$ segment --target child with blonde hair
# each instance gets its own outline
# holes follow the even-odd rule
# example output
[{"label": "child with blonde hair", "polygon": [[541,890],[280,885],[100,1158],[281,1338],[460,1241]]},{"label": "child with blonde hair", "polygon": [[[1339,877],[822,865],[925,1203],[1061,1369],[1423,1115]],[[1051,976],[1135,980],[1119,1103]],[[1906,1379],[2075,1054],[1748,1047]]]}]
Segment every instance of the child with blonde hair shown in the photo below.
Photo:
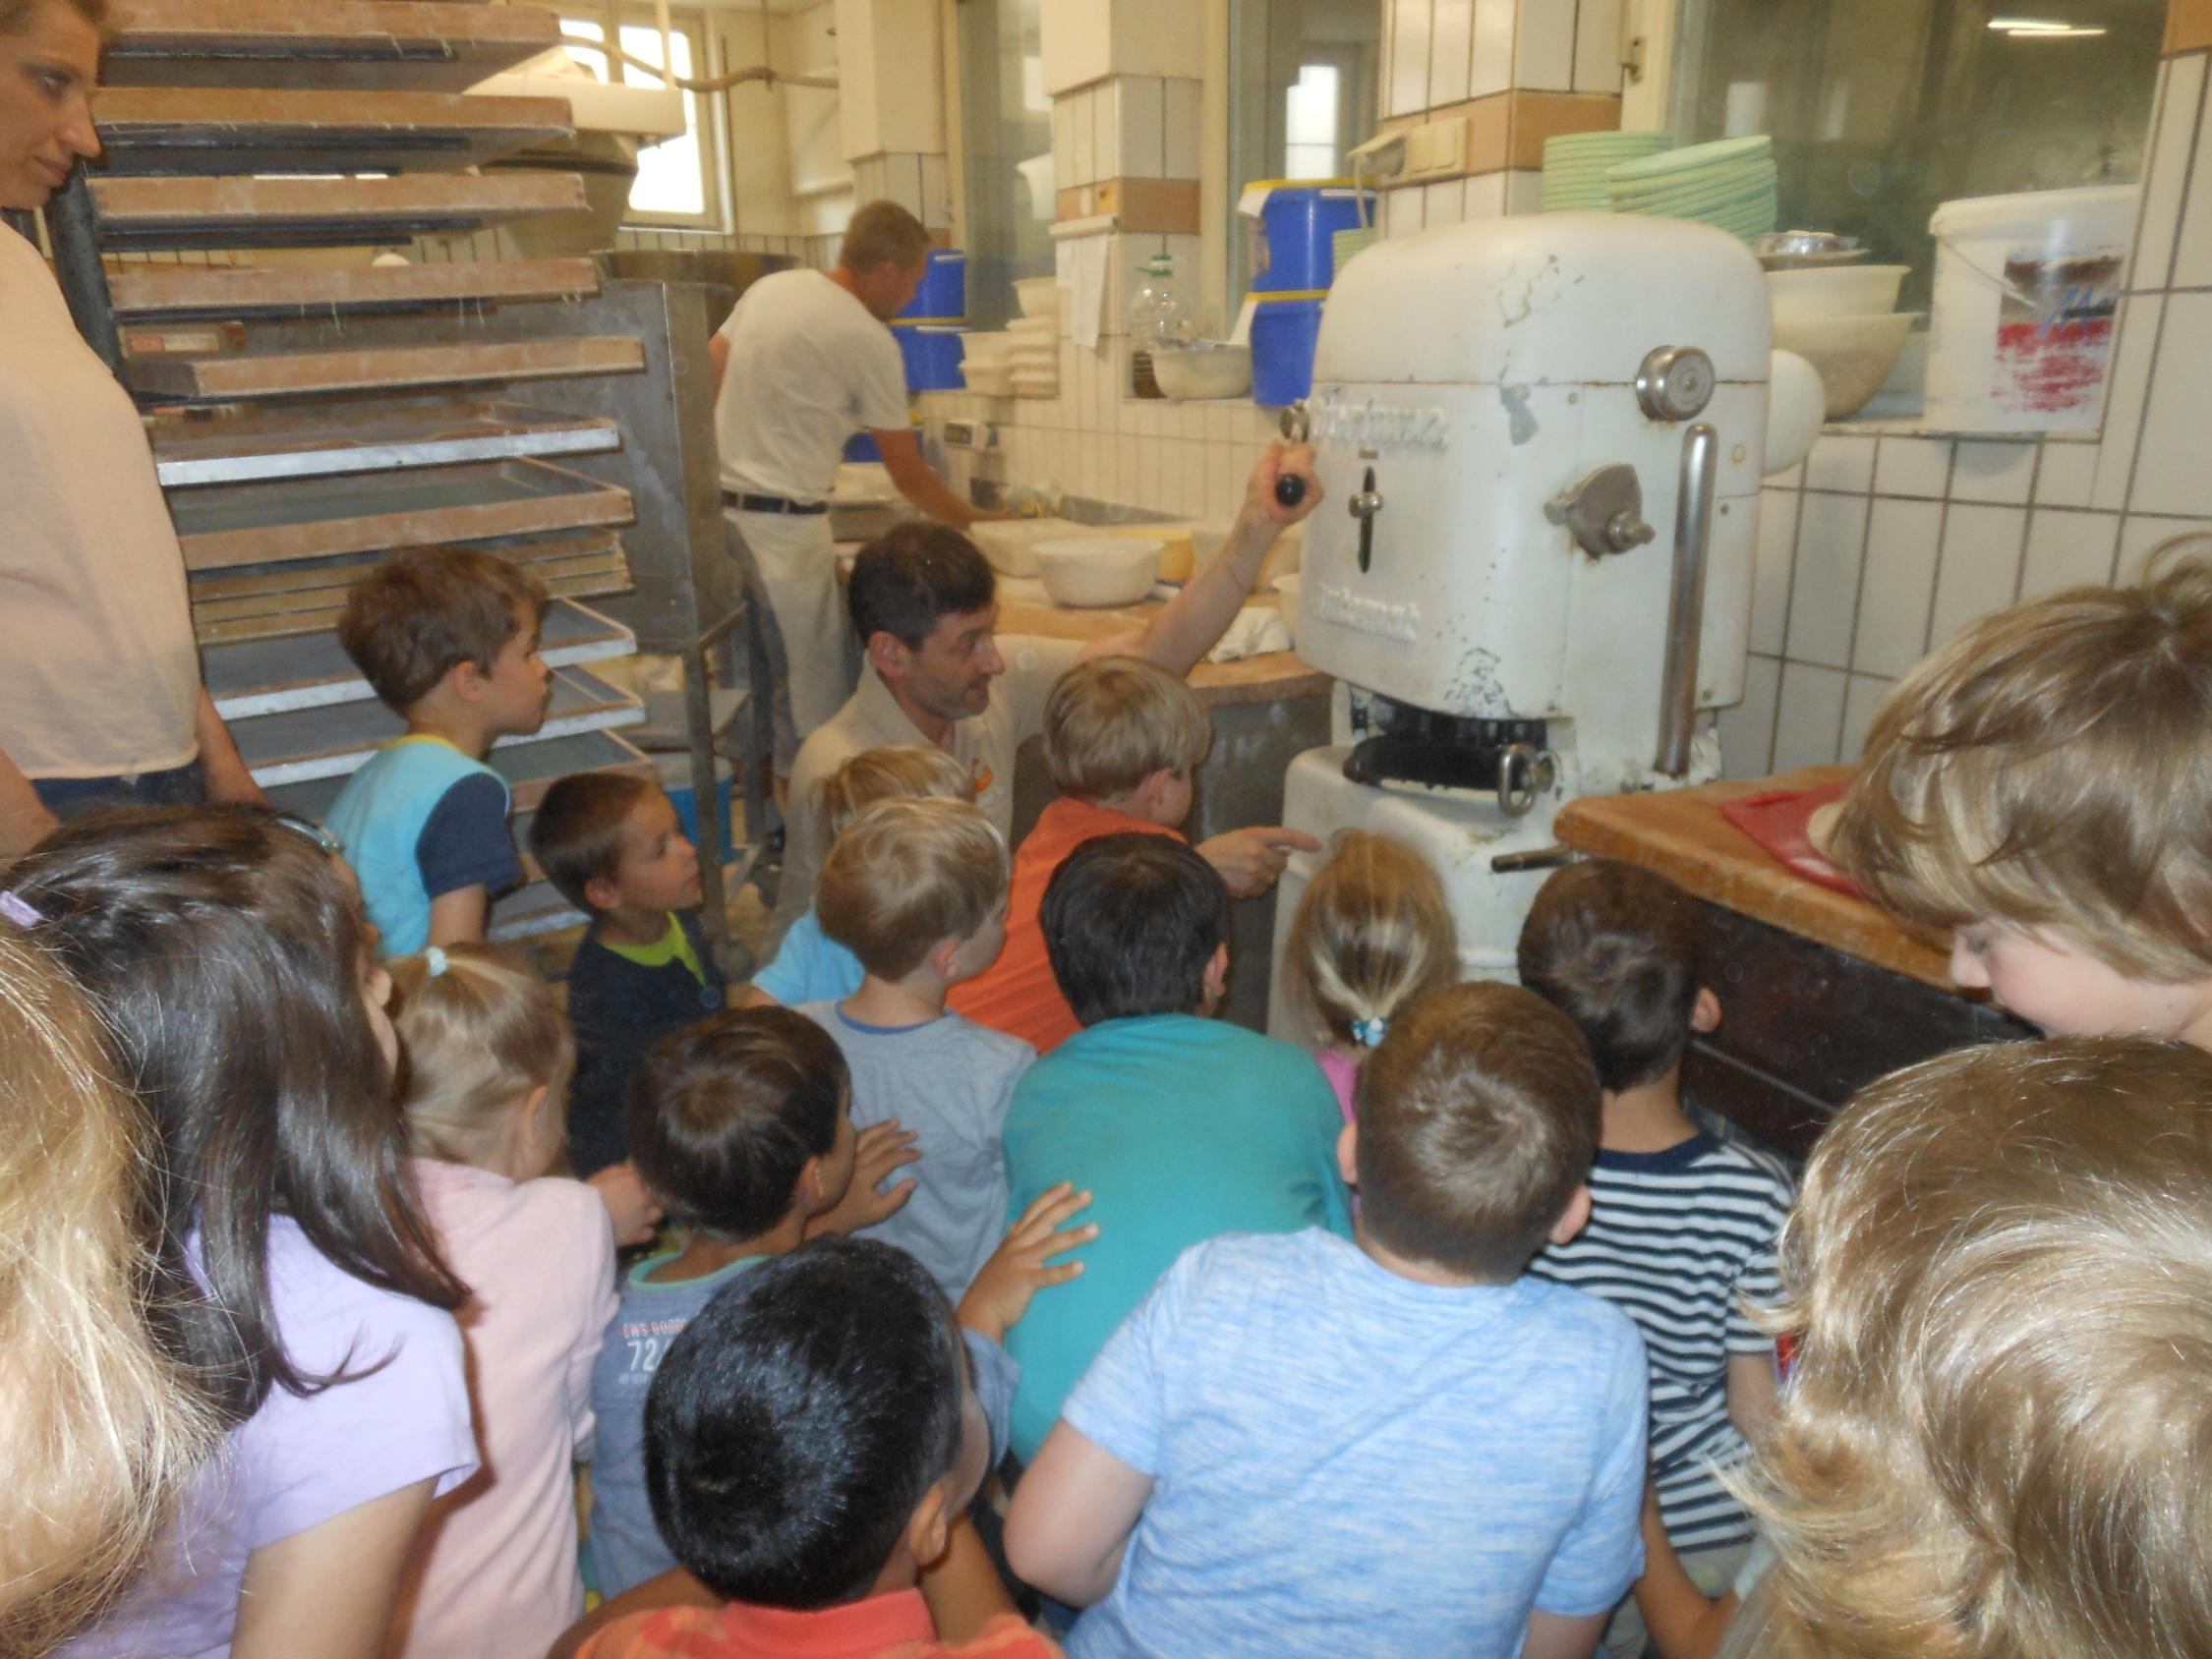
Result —
[{"label": "child with blonde hair", "polygon": [[606,1208],[584,1183],[551,1176],[563,1141],[563,1096],[573,1063],[573,1044],[550,985],[493,946],[454,945],[394,962],[395,1022],[408,1061],[402,1105],[413,1154],[412,1172],[444,1257],[472,1291],[458,1314],[466,1343],[482,1467],[474,1478],[436,1502],[410,1559],[386,1650],[390,1656],[541,1650],[583,1612],[572,1466],[589,1453],[593,1428],[589,1378],[614,1306],[613,1240]]},{"label": "child with blonde hair", "polygon": [[1782,1253],[1789,1302],[1773,1324],[1799,1337],[1799,1358],[1750,1493],[1780,1555],[1731,1630],[1726,1653],[1834,1659],[2069,1659],[2095,1654],[2176,1659],[2212,1652],[2212,1511],[2200,1488],[2212,1422],[2212,1058],[2184,1044],[2130,1038],[2070,1038],[1957,1051],[1885,1078],[1860,1093],[1832,1122],[1813,1153]]},{"label": "child with blonde hair", "polygon": [[909,1201],[870,1234],[913,1252],[952,1298],[962,1293],[1005,1233],[1009,1198],[1000,1138],[1015,1085],[1036,1057],[1030,1047],[948,1010],[948,991],[988,967],[1004,944],[1009,861],[1004,841],[982,810],[965,801],[884,800],[865,810],[839,836],[823,866],[815,895],[824,933],[852,951],[866,972],[862,985],[845,999],[811,1002],[796,1009],[829,1031],[850,1069],[853,1124],[864,1129],[896,1117],[912,1131],[920,1157]]},{"label": "child with blonde hair", "polygon": [[1908,919],[1953,932],[1952,976],[2050,1033],[2137,1032],[2212,1046],[2212,769],[2203,762],[2212,734],[2212,563],[2201,557],[2157,558],[2139,586],[2072,589],[1985,617],[1900,679],[1877,712],[1858,773],[1826,839],[1830,855],[1881,903]]},{"label": "child with blonde hair", "polygon": [[0,1654],[40,1655],[111,1602],[141,1570],[194,1473],[219,1444],[219,1425],[155,1329],[146,1294],[153,1257],[138,1230],[151,1185],[155,1139],[143,1108],[112,1079],[96,1017],[62,969],[13,925],[0,925],[0,1106],[10,1129],[0,1140],[0,1388],[11,1402],[0,1443],[11,1489],[10,1523],[0,1530]]},{"label": "child with blonde hair", "polygon": [[1282,954],[1286,1000],[1326,1035],[1315,1055],[1349,1123],[1360,1062],[1382,1041],[1395,1010],[1426,990],[1452,983],[1459,977],[1456,932],[1439,879],[1419,851],[1391,836],[1356,830],[1344,833],[1302,896]]},{"label": "child with blonde hair", "polygon": [[[948,753],[928,744],[907,744],[869,749],[844,760],[820,790],[821,844],[827,848],[863,810],[877,802],[892,799],[943,799],[972,802],[975,787],[968,772]],[[845,997],[858,990],[865,972],[850,951],[823,934],[816,908],[810,905],[784,937],[774,958],[757,972],[740,1004],[751,1007],[776,1002],[786,1006]]]},{"label": "child with blonde hair", "polygon": [[[1185,842],[1181,829],[1193,807],[1195,771],[1209,753],[1213,731],[1206,710],[1184,678],[1144,658],[1110,655],[1077,663],[1055,684],[1046,703],[1041,737],[1046,765],[1058,793],[1023,839],[1013,862],[1006,947],[988,970],[955,992],[950,1004],[964,1016],[1049,1054],[1082,1028],[1067,993],[1053,971],[1040,921],[1044,894],[1053,876],[1081,845],[1109,834],[1149,833]],[[1195,851],[1218,872],[1231,897],[1254,897],[1274,886],[1292,849],[1318,850],[1319,843],[1301,830],[1268,827],[1233,830],[1196,844]]]}]

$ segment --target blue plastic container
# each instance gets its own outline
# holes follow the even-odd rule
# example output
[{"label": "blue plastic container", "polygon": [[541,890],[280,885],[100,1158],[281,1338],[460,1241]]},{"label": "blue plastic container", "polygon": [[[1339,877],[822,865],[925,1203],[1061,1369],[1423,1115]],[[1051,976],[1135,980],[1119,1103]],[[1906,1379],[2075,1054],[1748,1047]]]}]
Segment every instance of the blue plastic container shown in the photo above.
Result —
[{"label": "blue plastic container", "polygon": [[1333,182],[1287,184],[1272,188],[1261,209],[1260,219],[1266,251],[1265,269],[1255,257],[1252,292],[1310,293],[1331,287],[1335,272],[1333,239],[1338,231],[1359,229],[1362,221],[1360,196],[1367,196],[1367,223],[1374,223],[1376,211],[1375,194]]},{"label": "blue plastic container", "polygon": [[843,461],[854,464],[879,463],[883,460],[880,447],[871,431],[864,430],[853,434],[847,441],[843,452]]},{"label": "blue plastic container", "polygon": [[1276,409],[1304,399],[1310,391],[1323,301],[1309,299],[1270,299],[1259,295],[1251,329],[1253,403]]},{"label": "blue plastic container", "polygon": [[901,319],[941,324],[959,324],[966,321],[966,255],[960,250],[933,250],[929,253],[924,278],[915,298],[899,315]]},{"label": "blue plastic container", "polygon": [[964,350],[965,328],[917,324],[896,324],[893,329],[904,360],[908,389],[914,393],[964,389],[965,382],[960,371]]},{"label": "blue plastic container", "polygon": [[[678,814],[683,831],[704,858],[709,854],[700,842],[697,804],[687,753],[658,757],[658,770],[662,785]],[[717,767],[722,826],[721,860],[727,864],[734,855],[734,772],[728,761],[718,758]]]}]

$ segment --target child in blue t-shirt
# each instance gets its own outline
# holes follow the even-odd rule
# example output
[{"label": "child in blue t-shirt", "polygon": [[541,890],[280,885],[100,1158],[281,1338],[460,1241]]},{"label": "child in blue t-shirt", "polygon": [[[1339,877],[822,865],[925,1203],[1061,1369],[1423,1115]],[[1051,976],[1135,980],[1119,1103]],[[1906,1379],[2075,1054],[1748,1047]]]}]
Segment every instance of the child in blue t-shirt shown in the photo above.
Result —
[{"label": "child in blue t-shirt", "polygon": [[[870,749],[849,757],[820,788],[821,845],[827,849],[864,809],[882,800],[939,798],[972,802],[974,791],[970,772],[949,754],[930,745],[912,744]],[[789,1006],[847,998],[859,989],[866,973],[856,955],[822,931],[816,908],[810,905],[785,936],[775,956],[756,973],[739,1005],[753,1006],[772,1002]]]},{"label": "child in blue t-shirt", "polygon": [[[590,1545],[602,1593],[611,1598],[677,1565],[657,1525],[647,1488],[645,1408],[655,1372],[671,1342],[725,1286],[760,1262],[795,1250],[809,1237],[870,1227],[904,1201],[903,1187],[885,1197],[874,1186],[887,1171],[859,1148],[851,1123],[849,1074],[838,1047],[818,1025],[792,1010],[763,1008],[716,1013],[667,1038],[650,1054],[630,1099],[629,1135],[638,1172],[676,1229],[681,1242],[628,1272],[591,1378],[596,1424]],[[1096,1234],[1093,1227],[1056,1230],[1089,1200],[1063,1184],[1019,1220],[958,1309],[992,1430],[993,1462],[1004,1444],[1005,1405],[1016,1374],[999,1344],[1037,1287],[1076,1276],[1080,1267],[1045,1262]]]},{"label": "child in blue t-shirt", "polygon": [[1339,1153],[1364,1201],[1352,1242],[1322,1231],[1220,1237],[1186,1252],[1099,1353],[1015,1493],[1005,1540],[1014,1571],[1044,1592],[1084,1608],[1068,1644],[1073,1659],[1162,1653],[1227,1655],[1449,1654],[1483,1659],[1590,1652],[1609,1611],[1640,1572],[1646,1400],[1644,1345],[1631,1321],[1599,1299],[1526,1276],[1536,1250],[1584,1225],[1600,1090],[1587,1045],[1565,1016],[1522,989],[1481,982],[1430,991],[1407,1006],[1360,1074],[1357,1122],[1343,1128]]},{"label": "child in blue t-shirt", "polygon": [[337,629],[340,643],[382,702],[405,719],[408,729],[354,772],[329,812],[327,824],[359,881],[381,954],[414,955],[431,945],[483,941],[491,898],[521,881],[523,872],[507,824],[509,788],[485,758],[498,737],[534,733],[543,723],[551,693],[551,671],[539,655],[539,633],[549,595],[533,576],[494,554],[457,546],[430,546],[397,553],[352,587]]}]

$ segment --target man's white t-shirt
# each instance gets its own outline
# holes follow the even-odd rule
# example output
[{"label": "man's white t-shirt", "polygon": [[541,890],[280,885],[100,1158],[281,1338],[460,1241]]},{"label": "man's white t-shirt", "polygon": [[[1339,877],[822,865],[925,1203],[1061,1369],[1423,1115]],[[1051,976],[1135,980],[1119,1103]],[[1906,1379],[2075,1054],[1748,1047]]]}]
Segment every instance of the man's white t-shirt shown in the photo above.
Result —
[{"label": "man's white t-shirt", "polygon": [[775,272],[748,287],[719,333],[729,346],[728,367],[718,395],[716,422],[724,486],[804,502],[823,501],[831,494],[844,445],[856,429],[905,429],[909,421],[902,358],[892,334],[853,295],[818,270]]}]

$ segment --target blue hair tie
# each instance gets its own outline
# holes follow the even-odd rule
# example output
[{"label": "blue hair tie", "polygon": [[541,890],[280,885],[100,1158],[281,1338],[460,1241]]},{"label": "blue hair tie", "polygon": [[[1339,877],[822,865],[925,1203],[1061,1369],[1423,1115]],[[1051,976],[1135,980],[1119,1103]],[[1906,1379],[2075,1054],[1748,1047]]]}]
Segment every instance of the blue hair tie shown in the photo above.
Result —
[{"label": "blue hair tie", "polygon": [[424,953],[431,978],[440,977],[446,972],[450,964],[449,957],[442,947],[433,944],[428,947]]},{"label": "blue hair tie", "polygon": [[1379,1047],[1387,1032],[1389,1020],[1379,1015],[1352,1022],[1351,1030],[1354,1036],[1363,1046],[1370,1049]]}]

